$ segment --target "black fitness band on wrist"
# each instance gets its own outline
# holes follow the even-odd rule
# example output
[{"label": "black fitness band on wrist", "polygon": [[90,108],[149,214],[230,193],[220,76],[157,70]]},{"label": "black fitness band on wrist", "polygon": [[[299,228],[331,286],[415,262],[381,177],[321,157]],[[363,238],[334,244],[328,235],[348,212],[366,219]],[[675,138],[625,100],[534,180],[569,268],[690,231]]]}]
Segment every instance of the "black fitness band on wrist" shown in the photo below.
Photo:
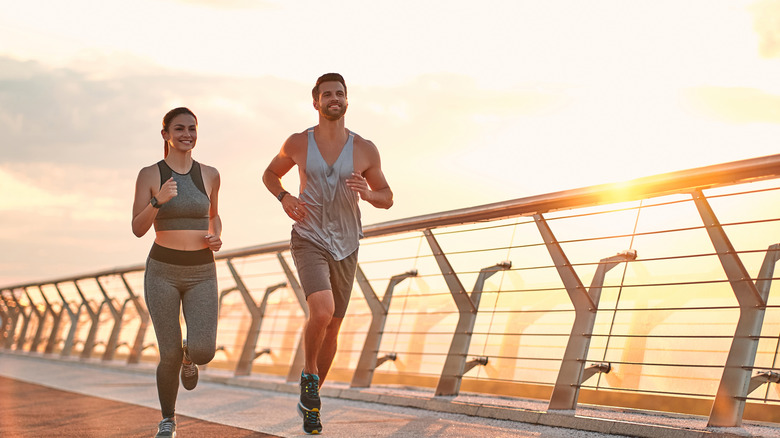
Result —
[{"label": "black fitness band on wrist", "polygon": [[281,202],[285,195],[289,194],[289,192],[285,191],[283,191],[276,196],[278,200],[279,201]]}]

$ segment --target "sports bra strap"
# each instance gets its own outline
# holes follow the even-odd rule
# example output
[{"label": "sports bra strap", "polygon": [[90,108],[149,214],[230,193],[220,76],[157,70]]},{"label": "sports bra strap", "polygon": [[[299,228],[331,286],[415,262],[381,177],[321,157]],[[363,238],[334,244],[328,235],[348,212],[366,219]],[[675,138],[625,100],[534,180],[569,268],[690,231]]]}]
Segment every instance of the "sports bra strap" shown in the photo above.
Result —
[{"label": "sports bra strap", "polygon": [[172,171],[171,169],[164,160],[160,160],[157,164],[159,170],[160,176],[160,188],[168,180],[172,177]]},{"label": "sports bra strap", "polygon": [[199,163],[193,160],[192,168],[190,172],[191,178],[196,187],[204,194],[208,195],[206,191]]}]

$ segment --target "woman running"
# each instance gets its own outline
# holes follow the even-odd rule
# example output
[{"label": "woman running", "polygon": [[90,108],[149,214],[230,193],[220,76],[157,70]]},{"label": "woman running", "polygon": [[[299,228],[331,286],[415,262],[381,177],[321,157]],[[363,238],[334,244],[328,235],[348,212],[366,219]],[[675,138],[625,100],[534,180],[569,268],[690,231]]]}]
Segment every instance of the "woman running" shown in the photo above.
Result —
[{"label": "woman running", "polygon": [[[132,230],[137,237],[143,236],[154,225],[155,239],[147,260],[144,279],[144,296],[156,333],[160,360],[157,368],[156,377],[162,416],[156,437],[176,437],[175,407],[180,377],[185,389],[192,390],[198,383],[198,370],[196,364],[207,364],[215,355],[218,312],[218,292],[215,263],[213,253],[221,248],[222,225],[218,212],[218,192],[220,185],[220,176],[217,169],[194,161],[191,155],[197,140],[197,118],[191,110],[181,107],[169,111],[163,119],[161,132],[165,149],[164,159],[140,170],[136,183],[133,207]],[[187,329],[187,339],[183,340],[179,316],[182,309]]]}]

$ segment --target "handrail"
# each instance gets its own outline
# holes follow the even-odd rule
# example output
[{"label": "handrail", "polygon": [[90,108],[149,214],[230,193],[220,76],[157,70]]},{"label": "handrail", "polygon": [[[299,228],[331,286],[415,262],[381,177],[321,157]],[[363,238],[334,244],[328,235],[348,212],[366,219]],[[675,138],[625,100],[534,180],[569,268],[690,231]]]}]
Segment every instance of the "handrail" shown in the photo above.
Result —
[{"label": "handrail", "polygon": [[697,189],[703,189],[739,183],[780,177],[780,154],[767,156],[643,177],[623,182],[595,185],[582,188],[555,192],[449,211],[428,214],[364,227],[364,235],[368,237],[420,230],[458,224],[462,224],[542,213],[565,209],[631,201],[652,197],[688,192]]},{"label": "handrail", "polygon": [[[719,164],[671,172],[620,182],[596,185],[544,194],[453,210],[422,215],[364,226],[363,233],[365,237],[388,235],[459,224],[466,224],[548,212],[559,210],[638,200],[645,198],[681,193],[739,183],[780,177],[780,154],[776,154]],[[84,274],[59,278],[43,282],[39,281],[2,287],[2,289],[14,289],[49,284],[54,284],[144,270],[144,264],[138,264]],[[219,252],[216,256],[217,260],[284,251],[290,248],[287,240]]]}]

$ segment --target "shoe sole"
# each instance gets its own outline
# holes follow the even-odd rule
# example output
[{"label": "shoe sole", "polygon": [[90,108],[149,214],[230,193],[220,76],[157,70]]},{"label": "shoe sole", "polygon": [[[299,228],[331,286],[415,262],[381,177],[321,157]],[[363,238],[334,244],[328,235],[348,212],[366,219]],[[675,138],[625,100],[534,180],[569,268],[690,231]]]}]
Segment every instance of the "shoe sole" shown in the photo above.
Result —
[{"label": "shoe sole", "polygon": [[190,391],[196,388],[197,386],[197,382],[190,387],[189,387],[183,382],[182,381],[182,385],[186,390]]},{"label": "shoe sole", "polygon": [[[313,411],[320,412],[317,408],[310,410],[307,409],[299,402],[297,406],[297,410],[298,414],[302,419],[306,417],[305,416],[304,411]],[[304,429],[306,428],[302,428],[306,434],[310,434],[312,435],[321,433],[321,430],[316,430],[309,432]]]},{"label": "shoe sole", "polygon": [[[195,365],[196,371],[194,379],[194,383],[189,388],[185,382],[185,378],[183,374],[183,363],[180,372],[180,376],[182,385],[186,390],[190,391],[194,389],[197,385],[198,381],[198,372],[197,365]],[[184,352],[185,358],[189,357],[187,353],[187,340],[183,339],[182,345]]]},{"label": "shoe sole", "polygon": [[193,385],[189,387],[182,381],[182,385],[186,390],[190,391],[196,388],[198,382],[196,381]]},{"label": "shoe sole", "polygon": [[[182,385],[186,390],[191,391],[197,386],[199,377],[198,374],[199,373],[197,370],[194,379],[194,381],[191,386],[188,387],[188,384],[184,382],[187,380],[183,373],[183,364],[180,373],[180,377]],[[196,371],[197,369],[197,364],[196,366]]]}]

